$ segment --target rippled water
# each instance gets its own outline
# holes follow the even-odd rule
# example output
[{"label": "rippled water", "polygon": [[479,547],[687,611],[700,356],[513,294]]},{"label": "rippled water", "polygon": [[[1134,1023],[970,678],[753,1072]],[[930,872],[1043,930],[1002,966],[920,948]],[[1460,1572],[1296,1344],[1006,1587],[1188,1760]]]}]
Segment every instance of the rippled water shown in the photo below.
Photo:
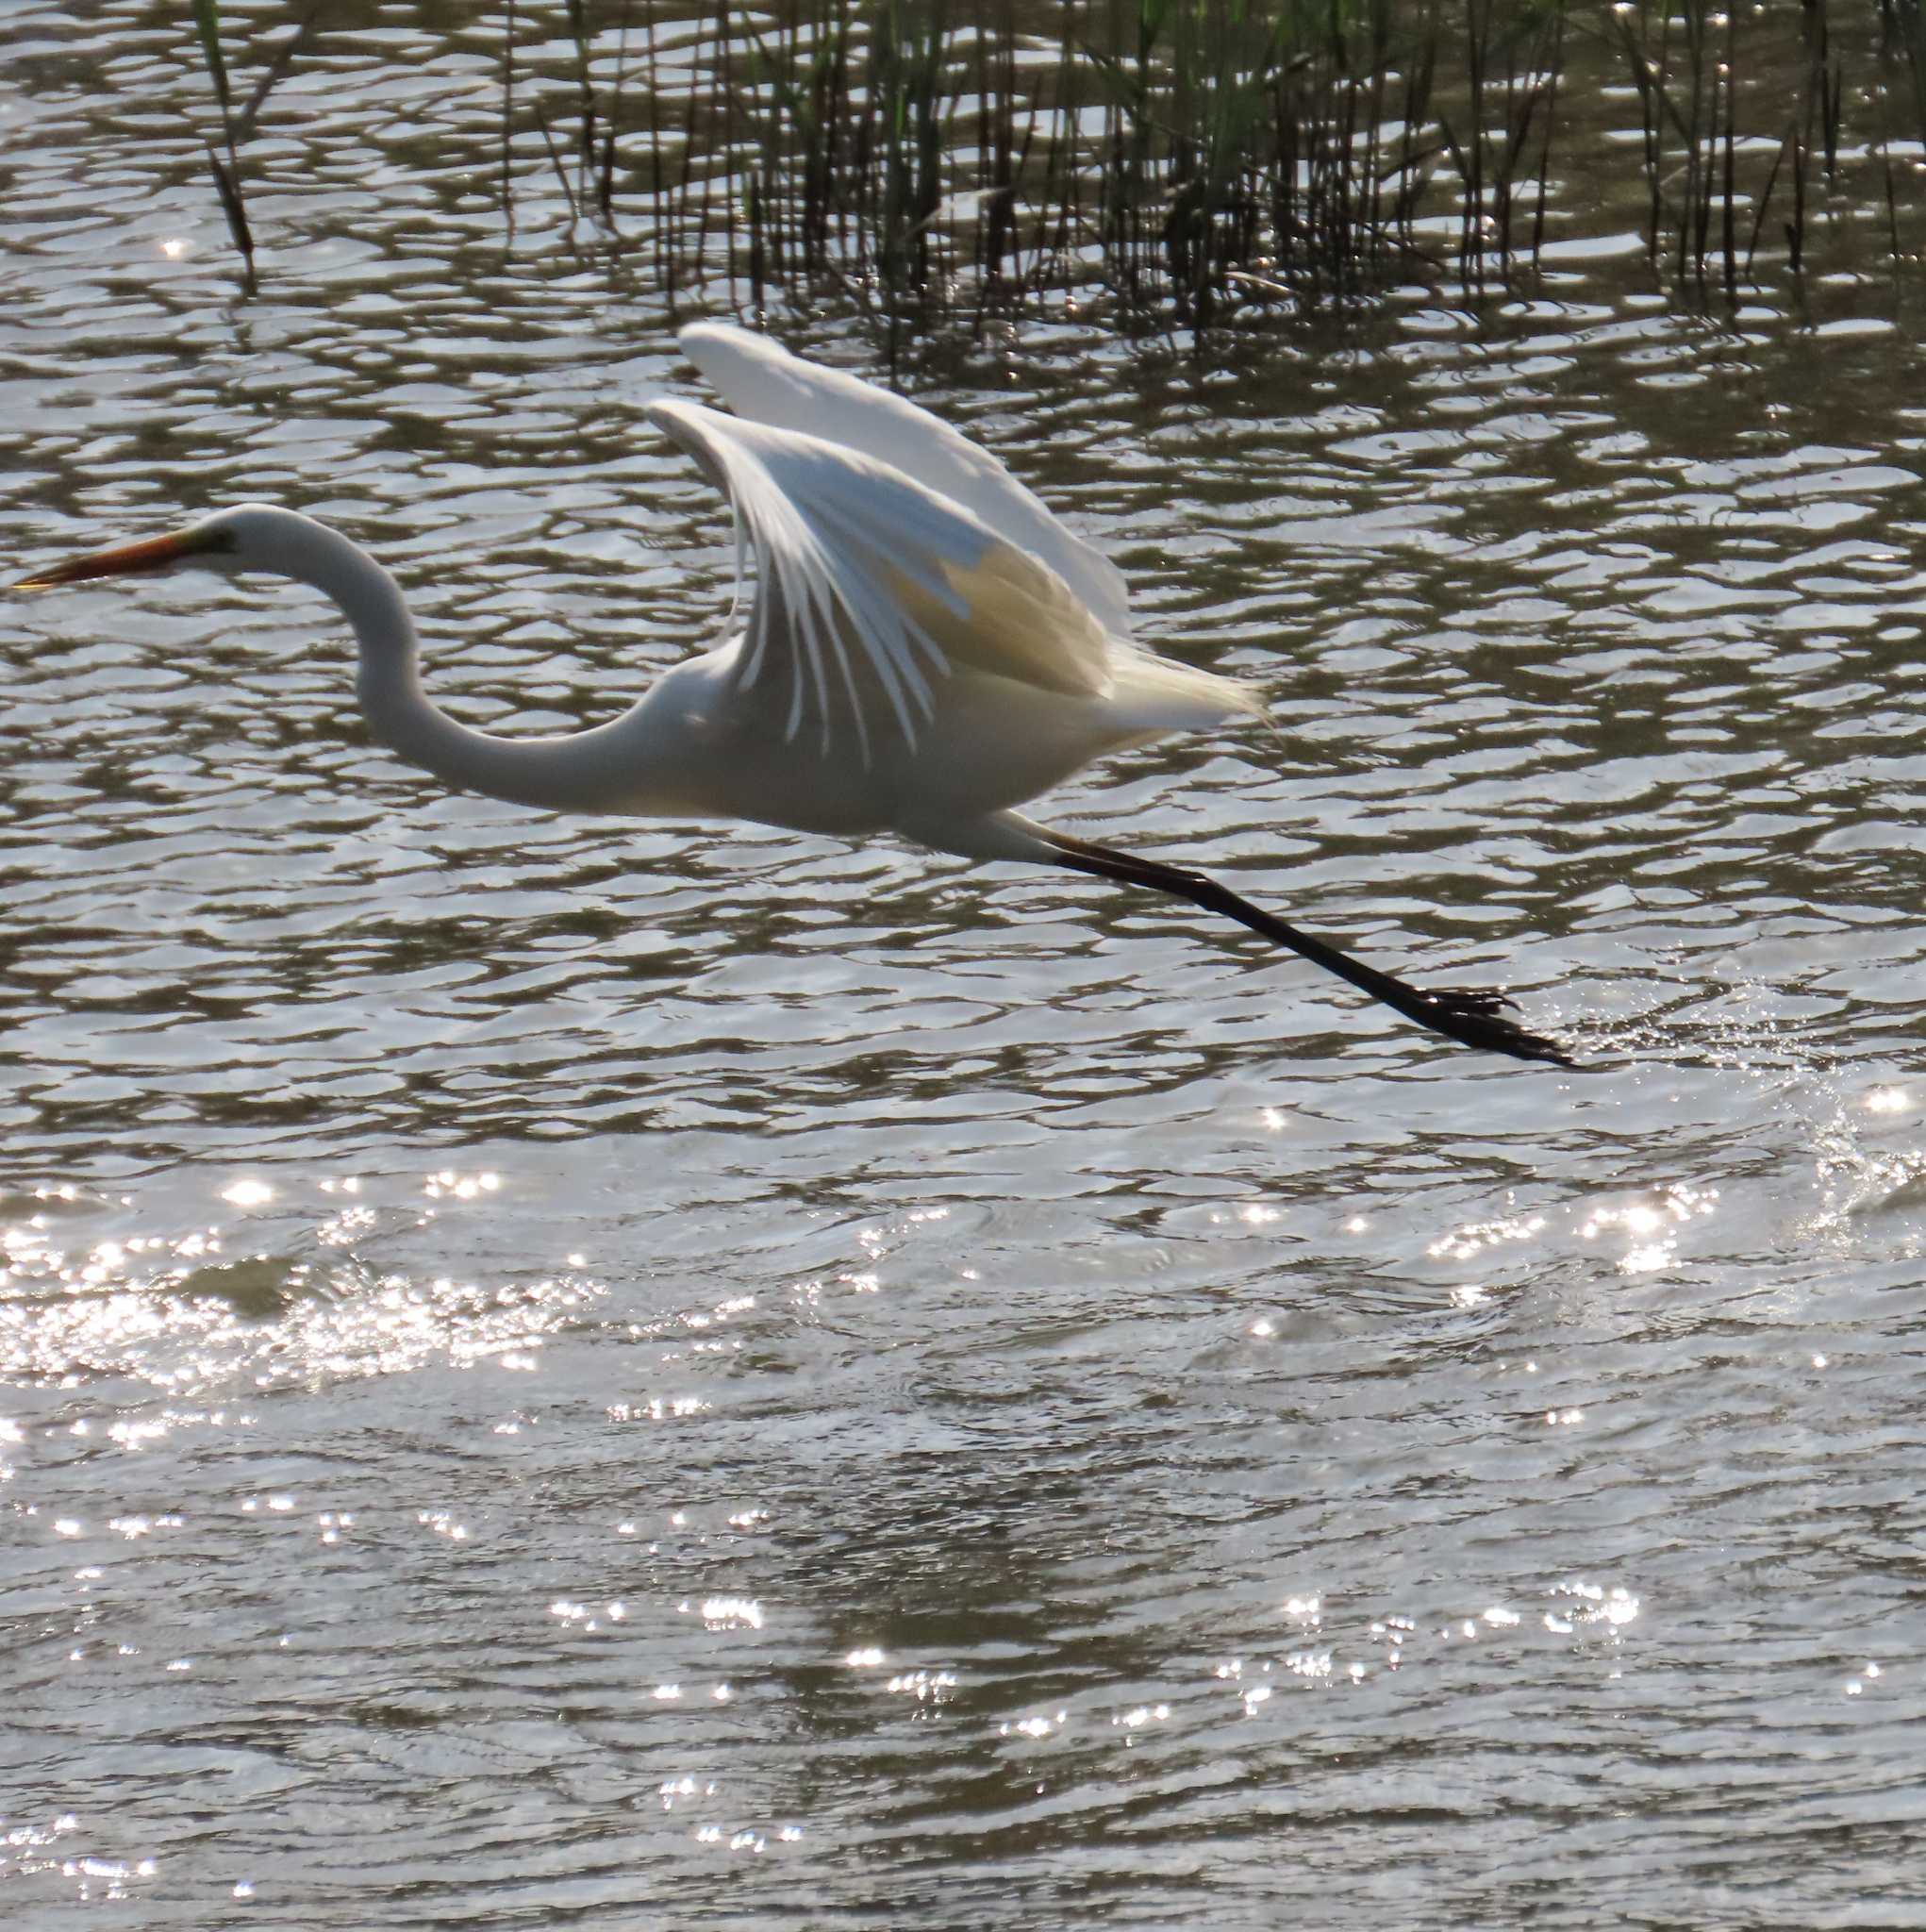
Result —
[{"label": "rippled water", "polygon": [[[1124,563],[1154,641],[1262,683],[1280,726],[1112,760],[1055,802],[1063,823],[1196,864],[1414,977],[1503,983],[1587,1060],[1575,1075],[1457,1051],[1192,910],[1069,879],[726,827],[573,822],[441,792],[369,744],[340,624],[307,592],[197,577],[68,591],[2,610],[0,1054],[0,1911],[9,1925],[1099,1924],[1919,1924],[1926,1202],[1922,1007],[1921,354],[1884,288],[1816,287],[1808,317],[1677,313],[1609,248],[1475,314],[1411,297],[1359,337],[1290,336],[1201,361],[1041,325],[910,358],[907,387],[988,442]],[[257,140],[261,294],[241,300],[189,120],[203,104],[168,8],[14,12],[0,361],[0,527],[22,567],[242,494],[279,497],[336,520],[397,567],[431,637],[431,685],[464,718],[531,730],[595,719],[717,626],[733,561],[711,492],[640,421],[651,395],[691,386],[643,273],[526,208],[510,250],[483,183],[437,156],[484,154],[494,99],[481,27],[399,63],[390,33],[336,34]],[[876,367],[865,333],[828,320],[785,332],[843,367]]]}]

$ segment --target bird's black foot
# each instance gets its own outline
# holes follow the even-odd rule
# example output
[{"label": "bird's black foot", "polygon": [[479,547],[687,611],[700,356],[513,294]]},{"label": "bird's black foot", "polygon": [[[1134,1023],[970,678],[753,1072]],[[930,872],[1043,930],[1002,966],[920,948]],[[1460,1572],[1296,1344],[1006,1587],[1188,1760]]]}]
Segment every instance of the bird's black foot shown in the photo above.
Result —
[{"label": "bird's black foot", "polygon": [[1420,997],[1445,1004],[1453,1013],[1496,1016],[1503,1008],[1517,1009],[1517,1002],[1503,992],[1487,990],[1455,989],[1421,990]]},{"label": "bird's black foot", "polygon": [[1480,990],[1442,989],[1419,991],[1416,996],[1423,1011],[1411,1010],[1411,1017],[1418,1018],[1439,1032],[1476,1048],[1503,1053],[1518,1058],[1574,1067],[1578,1064],[1562,1047],[1502,1016],[1504,1008],[1515,1008],[1517,1003],[1502,992]]}]

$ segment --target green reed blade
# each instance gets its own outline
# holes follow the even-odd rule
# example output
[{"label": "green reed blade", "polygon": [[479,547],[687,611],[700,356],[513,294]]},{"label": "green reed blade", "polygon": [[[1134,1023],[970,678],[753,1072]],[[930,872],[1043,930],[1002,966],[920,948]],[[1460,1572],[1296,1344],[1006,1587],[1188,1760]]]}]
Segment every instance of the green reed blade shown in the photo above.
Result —
[{"label": "green reed blade", "polygon": [[213,80],[224,125],[231,115],[231,97],[229,82],[221,44],[218,0],[193,0],[192,12],[205,60]]}]

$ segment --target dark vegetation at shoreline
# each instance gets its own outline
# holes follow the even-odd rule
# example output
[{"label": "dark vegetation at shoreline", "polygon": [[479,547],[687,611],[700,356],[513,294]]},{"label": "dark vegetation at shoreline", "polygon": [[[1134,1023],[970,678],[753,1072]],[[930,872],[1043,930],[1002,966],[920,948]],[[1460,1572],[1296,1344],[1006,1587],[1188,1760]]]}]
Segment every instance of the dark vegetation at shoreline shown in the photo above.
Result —
[{"label": "dark vegetation at shoreline", "polygon": [[[1102,310],[1120,326],[1205,328],[1241,315],[1347,312],[1396,284],[1476,292],[1519,284],[1545,265],[1547,245],[1637,228],[1654,277],[1679,300],[1733,303],[1763,285],[1797,308],[1807,274],[1880,267],[1901,289],[1919,267],[1926,61],[1922,0],[1778,0],[1728,9],[1694,0],[1071,0],[1021,8],[1004,0],[961,11],[945,0],[773,0],[761,11],[720,4],[692,16],[653,0],[509,0],[500,32],[500,199],[506,236],[533,201],[573,236],[644,257],[670,304],[853,301],[899,324]],[[252,286],[243,148],[273,90],[315,38],[318,14],[251,56],[211,0],[191,3],[222,129],[208,160]],[[237,109],[227,74],[238,56],[253,85]]]}]

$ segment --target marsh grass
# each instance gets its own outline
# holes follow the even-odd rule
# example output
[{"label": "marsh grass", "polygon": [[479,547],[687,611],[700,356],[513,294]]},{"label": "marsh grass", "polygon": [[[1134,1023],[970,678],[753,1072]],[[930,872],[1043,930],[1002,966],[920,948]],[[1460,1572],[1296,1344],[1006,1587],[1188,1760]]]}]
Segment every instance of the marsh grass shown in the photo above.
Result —
[{"label": "marsh grass", "polygon": [[246,101],[237,109],[223,42],[218,0],[192,0],[192,17],[196,40],[220,110],[222,142],[206,142],[209,168],[233,242],[243,261],[243,288],[252,294],[257,287],[254,240],[246,210],[238,146],[251,133],[274,88],[313,39],[321,12],[320,0],[308,8],[293,34],[276,44],[261,70]]},{"label": "marsh grass", "polygon": [[219,106],[226,155],[225,160],[211,139],[207,144],[208,164],[233,241],[243,260],[243,284],[251,293],[256,286],[255,251],[241,185],[237,150],[238,136],[231,90],[221,41],[221,26],[217,0],[193,0],[193,18],[197,40]]},{"label": "marsh grass", "polygon": [[[1800,8],[1797,52],[1782,47],[1773,68],[1796,75],[1762,178],[1741,190],[1739,102],[1748,83],[1748,58],[1759,55],[1756,19],[1742,56],[1736,16],[1700,0],[1638,0],[1614,8],[1612,15],[1639,99],[1647,201],[1646,240],[1651,258],[1679,281],[1718,281],[1730,296],[1751,274],[1777,197],[1788,265],[1796,276],[1803,267],[1815,153],[1828,179],[1837,175],[1842,73],[1830,35],[1825,0]],[[1748,172],[1755,173],[1757,140],[1747,140]],[[1739,239],[1741,208],[1750,214],[1743,251]]]},{"label": "marsh grass", "polygon": [[[1652,267],[1676,288],[1732,298],[1766,266],[1804,273],[1816,211],[1832,204],[1846,166],[1875,168],[1891,257],[1902,258],[1899,140],[1916,140],[1926,122],[1926,34],[1918,0],[1889,0],[1836,33],[1831,0],[1779,0],[1737,13],[1701,0],[1068,0],[1045,8],[991,0],[962,11],[940,0],[784,0],[753,17],[722,10],[672,77],[657,58],[669,16],[659,0],[630,0],[619,27],[624,51],[632,14],[648,47],[640,113],[606,110],[600,214],[642,223],[667,289],[741,278],[752,306],[831,285],[899,318],[1103,304],[1130,325],[1205,327],[1250,308],[1343,309],[1398,283],[1509,286],[1539,266],[1548,236],[1570,233],[1569,176],[1638,198]],[[614,26],[614,8],[568,0],[583,92]],[[1635,107],[1634,143],[1605,123],[1601,95],[1616,87]],[[647,158],[617,167],[618,125]]]},{"label": "marsh grass", "polygon": [[[1538,273],[1549,242],[1583,240],[1579,221],[1637,223],[1655,275],[1680,295],[1735,302],[1764,275],[1801,284],[1816,256],[1862,261],[1867,223],[1841,212],[1849,196],[1881,208],[1880,250],[1898,275],[1915,272],[1926,72],[1923,0],[1772,0],[1730,10],[1708,0],[783,0],[672,8],[668,0],[508,0],[501,23],[500,173],[504,223],[535,192],[573,242],[643,251],[669,302],[855,300],[905,327],[933,319],[1104,310],[1124,328],[1203,330],[1256,311],[1343,313],[1400,286],[1480,293]],[[250,282],[255,272],[237,146],[315,21],[277,47],[245,108],[235,108],[216,0],[193,0],[193,19],[222,119],[208,158]]]}]

